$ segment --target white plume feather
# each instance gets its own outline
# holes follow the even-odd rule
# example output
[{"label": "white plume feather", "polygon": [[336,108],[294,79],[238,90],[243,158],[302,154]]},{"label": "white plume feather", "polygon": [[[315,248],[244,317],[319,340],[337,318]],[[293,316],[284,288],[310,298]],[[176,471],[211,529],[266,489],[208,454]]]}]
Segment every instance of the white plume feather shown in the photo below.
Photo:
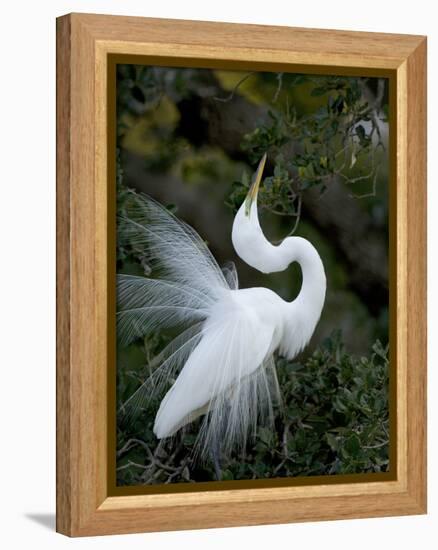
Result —
[{"label": "white plume feather", "polygon": [[[180,327],[182,331],[153,362],[151,375],[121,408],[128,419],[142,408],[150,397],[161,395],[167,389],[156,417],[154,430],[158,438],[169,437],[185,425],[203,415],[196,450],[205,455],[216,440],[220,440],[223,452],[228,454],[236,443],[244,447],[247,435],[254,434],[260,417],[272,419],[272,398],[280,397],[272,356],[279,337],[266,319],[269,315],[263,304],[267,297],[277,305],[278,297],[266,289],[253,289],[238,291],[237,273],[232,263],[221,269],[205,244],[196,232],[158,203],[146,196],[133,194],[125,215],[119,219],[119,230],[122,240],[145,253],[152,267],[153,278],[125,275],[118,275],[118,335],[122,345],[162,328]],[[249,305],[254,298],[261,307],[260,312]]]}]

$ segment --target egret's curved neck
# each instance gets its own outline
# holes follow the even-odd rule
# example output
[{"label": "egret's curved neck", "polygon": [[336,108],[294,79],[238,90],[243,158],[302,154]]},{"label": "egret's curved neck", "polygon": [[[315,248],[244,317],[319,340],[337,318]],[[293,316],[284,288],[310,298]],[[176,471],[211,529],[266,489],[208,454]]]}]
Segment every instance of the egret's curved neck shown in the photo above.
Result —
[{"label": "egret's curved neck", "polygon": [[326,289],[326,279],[323,264],[317,251],[309,241],[301,237],[294,236],[285,238],[282,243],[277,246],[271,244],[266,238],[260,226],[256,202],[254,201],[247,213],[245,203],[241,206],[234,220],[232,232],[232,242],[239,257],[249,265],[263,273],[283,272],[292,262],[299,262],[302,272],[302,287],[297,299],[291,303],[302,305],[301,310],[307,312],[319,318],[324,302]]},{"label": "egret's curved neck", "polygon": [[252,185],[244,202],[239,209],[234,219],[232,231],[232,241],[236,252],[243,261],[263,273],[270,273],[284,271],[292,262],[299,262],[302,272],[302,286],[298,297],[290,303],[284,302],[284,319],[286,326],[291,324],[290,328],[294,331],[294,323],[299,318],[300,335],[298,335],[295,327],[295,338],[285,340],[283,347],[283,352],[286,357],[292,357],[308,342],[321,314],[325,298],[326,288],[326,278],[322,261],[318,253],[311,243],[302,237],[288,237],[278,246],[272,245],[265,237],[259,223],[257,204],[257,195],[266,159],[266,153],[262,158],[255,174]]},{"label": "egret's curved neck", "polygon": [[294,302],[296,304],[301,304],[306,307],[309,314],[313,313],[319,317],[324,303],[326,290],[326,277],[322,261],[318,253],[312,244],[304,238],[298,237],[288,237],[277,247],[278,251],[278,255],[282,257],[287,265],[296,262],[300,265],[302,272],[302,286],[298,296]]}]

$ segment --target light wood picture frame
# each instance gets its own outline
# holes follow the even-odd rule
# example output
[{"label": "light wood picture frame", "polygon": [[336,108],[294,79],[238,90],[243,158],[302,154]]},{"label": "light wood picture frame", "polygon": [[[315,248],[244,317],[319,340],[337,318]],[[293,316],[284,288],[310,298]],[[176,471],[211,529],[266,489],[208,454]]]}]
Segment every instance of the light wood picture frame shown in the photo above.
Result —
[{"label": "light wood picture frame", "polygon": [[[70,536],[112,534],[416,514],[426,514],[426,54],[426,37],[419,36],[339,31],[81,14],[69,14],[57,19],[57,531]],[[111,179],[114,167],[110,111],[115,110],[114,67],[119,59],[140,60],[224,68],[243,67],[324,74],[377,75],[389,78],[392,110],[390,152],[393,184],[390,199],[392,204],[390,249],[393,340],[391,395],[393,444],[390,475],[361,480],[346,477],[329,480],[322,477],[305,482],[228,487],[213,486],[206,490],[186,490],[182,487],[146,494],[123,494],[114,490],[110,453],[112,420],[115,408],[115,389],[112,348],[115,337],[115,310],[109,296],[115,284],[112,264],[115,229],[115,194]]]}]

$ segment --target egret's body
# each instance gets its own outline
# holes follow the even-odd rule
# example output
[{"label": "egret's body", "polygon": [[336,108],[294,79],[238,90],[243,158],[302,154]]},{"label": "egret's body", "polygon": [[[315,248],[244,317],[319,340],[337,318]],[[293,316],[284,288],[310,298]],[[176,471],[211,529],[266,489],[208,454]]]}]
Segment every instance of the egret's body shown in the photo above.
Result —
[{"label": "egret's body", "polygon": [[167,438],[200,416],[204,417],[200,430],[201,445],[205,451],[220,439],[222,449],[228,452],[235,443],[243,445],[250,429],[255,429],[258,417],[271,414],[271,399],[278,391],[273,354],[277,351],[288,359],[294,358],[309,342],[320,316],[325,298],[326,282],[323,264],[315,248],[305,238],[287,237],[278,247],[269,243],[261,230],[257,210],[257,194],[265,158],[261,162],[248,197],[236,215],[231,237],[236,252],[246,263],[264,273],[282,271],[295,261],[301,265],[303,284],[298,296],[293,302],[286,302],[271,290],[264,288],[238,289],[234,266],[221,270],[199,236],[188,226],[173,217],[155,202],[147,199],[134,210],[134,214],[127,222],[128,238],[149,247],[152,258],[156,258],[164,277],[157,279],[123,276],[119,280],[119,328],[128,340],[163,326],[188,326],[186,330],[167,347],[157,361],[160,366],[133,397],[133,403],[137,405],[144,395],[160,391],[162,385],[174,381],[162,400],[155,420],[154,431],[158,438]]}]

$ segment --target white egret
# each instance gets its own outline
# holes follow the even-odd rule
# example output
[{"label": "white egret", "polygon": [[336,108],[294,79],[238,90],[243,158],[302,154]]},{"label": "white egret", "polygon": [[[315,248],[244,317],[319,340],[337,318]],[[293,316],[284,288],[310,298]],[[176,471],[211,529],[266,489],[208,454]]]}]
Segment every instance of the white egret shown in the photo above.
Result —
[{"label": "white egret", "polygon": [[258,422],[272,417],[272,399],[280,397],[273,356],[276,351],[288,359],[293,359],[308,343],[320,317],[325,299],[326,279],[323,264],[318,253],[309,241],[300,237],[287,237],[278,245],[272,245],[265,237],[260,227],[257,206],[257,197],[266,159],[265,154],[260,162],[247,197],[235,216],[231,237],[236,252],[247,264],[264,273],[283,271],[293,262],[298,262],[302,271],[302,287],[295,301],[287,302],[267,288],[239,289],[236,270],[232,264],[221,270],[208,248],[196,232],[151,198],[134,194],[128,214],[119,220],[122,235],[132,246],[144,251],[152,265],[153,278],[125,275],[118,275],[118,332],[123,342],[128,343],[138,336],[144,336],[162,328],[175,327],[183,329],[155,360],[156,368],[151,367],[152,374],[125,404],[125,411],[136,411],[150,398],[167,389],[155,418],[154,433],[160,439],[169,437],[202,415],[197,444],[200,453],[212,453],[216,460],[218,441],[222,452],[227,455],[234,445],[244,447],[248,433],[255,433]]}]

